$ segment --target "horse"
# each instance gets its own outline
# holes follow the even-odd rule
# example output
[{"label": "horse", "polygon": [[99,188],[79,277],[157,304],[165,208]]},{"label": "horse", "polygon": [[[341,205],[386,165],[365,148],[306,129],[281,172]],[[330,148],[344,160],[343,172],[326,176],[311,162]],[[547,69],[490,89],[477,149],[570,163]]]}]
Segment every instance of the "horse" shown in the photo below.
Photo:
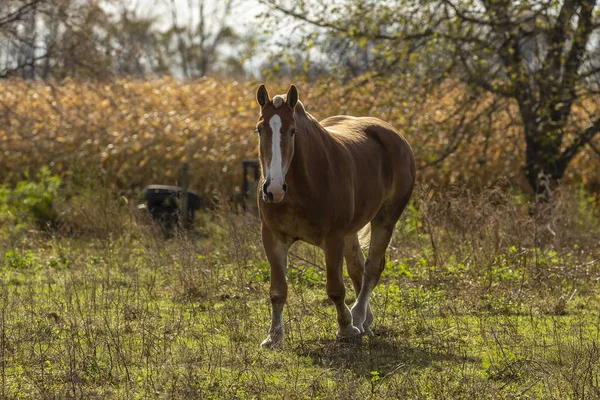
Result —
[{"label": "horse", "polygon": [[[413,151],[407,141],[392,125],[373,117],[333,116],[319,122],[307,112],[299,97],[296,86],[291,85],[286,95],[276,95],[271,99],[264,84],[257,89],[256,99],[260,107],[260,114],[256,127],[259,138],[259,157],[261,180],[257,190],[262,243],[270,268],[271,324],[266,339],[260,344],[264,347],[274,349],[282,345],[284,337],[283,311],[288,292],[286,277],[288,251],[293,243],[300,240],[319,247],[324,251],[326,267],[326,291],[337,310],[338,339],[360,338],[364,334],[372,334],[370,329],[373,319],[369,299],[380,278],[385,265],[385,254],[396,224],[412,195],[416,171]],[[350,310],[345,303],[345,288],[343,280],[343,264],[344,258],[357,299]],[[371,228],[366,263],[359,239],[359,231],[368,233]]]}]

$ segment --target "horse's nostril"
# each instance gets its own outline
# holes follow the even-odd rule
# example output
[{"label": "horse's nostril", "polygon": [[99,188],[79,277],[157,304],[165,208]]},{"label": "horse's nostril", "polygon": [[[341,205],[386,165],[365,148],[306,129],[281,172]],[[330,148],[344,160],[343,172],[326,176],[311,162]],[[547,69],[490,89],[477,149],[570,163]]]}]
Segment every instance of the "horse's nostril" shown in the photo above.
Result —
[{"label": "horse's nostril", "polygon": [[262,187],[262,190],[265,195],[268,195],[267,189],[268,185],[267,182],[265,182]]},{"label": "horse's nostril", "polygon": [[273,193],[269,192],[265,194],[267,195],[267,196],[270,201],[273,201],[274,198]]},{"label": "horse's nostril", "polygon": [[288,188],[286,183],[283,184],[283,189],[284,193],[287,192],[287,188]]}]

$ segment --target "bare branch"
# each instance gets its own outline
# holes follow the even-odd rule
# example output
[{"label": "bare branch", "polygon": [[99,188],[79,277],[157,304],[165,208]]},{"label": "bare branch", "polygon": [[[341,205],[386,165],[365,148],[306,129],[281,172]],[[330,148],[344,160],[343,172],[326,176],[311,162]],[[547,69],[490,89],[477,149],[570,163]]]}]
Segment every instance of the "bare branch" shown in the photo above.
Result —
[{"label": "bare branch", "polygon": [[600,73],[600,66],[596,66],[584,72],[579,74],[578,78],[581,80],[588,78]]},{"label": "bare branch", "polygon": [[450,7],[456,15],[458,17],[462,20],[476,25],[489,26],[496,26],[499,24],[489,19],[481,19],[469,16],[463,12],[455,5],[449,0],[443,0],[442,3]]},{"label": "bare branch", "polygon": [[49,53],[42,54],[44,55],[34,57],[28,60],[13,67],[0,70],[0,79],[7,78],[12,76],[19,71],[26,67],[34,66],[36,62],[45,59],[49,57]]},{"label": "bare branch", "polygon": [[473,105],[473,101],[477,100],[477,96],[471,96],[462,106],[452,114],[455,116],[461,115],[459,123],[454,127],[450,135],[453,139],[451,143],[447,147],[443,154],[436,159],[418,167],[422,169],[428,168],[439,164],[456,151],[463,142],[465,138],[472,135],[475,129],[470,129],[473,124],[480,121],[482,117],[486,114],[489,116],[496,111],[498,104],[497,99],[494,99],[493,103],[472,117],[470,121],[466,122],[467,113],[461,111],[463,109]]},{"label": "bare branch", "polygon": [[595,2],[588,0],[583,0],[580,8],[578,25],[576,29],[572,40],[573,42],[570,52],[566,55],[566,59],[564,68],[565,72],[561,88],[563,96],[574,97],[574,85],[578,78],[577,74],[580,67],[584,60],[584,55],[586,51],[586,47],[588,43],[593,30],[592,19]]},{"label": "bare branch", "polygon": [[600,157],[600,149],[598,149],[591,141],[586,144]]},{"label": "bare branch", "polygon": [[562,153],[562,158],[567,165],[577,153],[586,145],[590,144],[594,138],[600,131],[600,118],[593,123],[593,124],[578,135],[571,145],[566,148]]},{"label": "bare branch", "polygon": [[24,16],[31,10],[35,8],[38,4],[42,2],[42,0],[34,0],[30,2],[25,4],[20,7],[16,9],[16,10],[1,17],[0,18],[0,27],[7,24],[15,22],[21,20],[23,16]]},{"label": "bare branch", "polygon": [[549,50],[542,67],[545,76],[550,80],[556,84],[558,82],[560,69],[565,57],[564,52],[566,42],[568,38],[568,32],[571,19],[575,12],[576,6],[576,2],[573,0],[566,0],[563,4],[560,10],[556,21],[553,28],[549,32]]},{"label": "bare branch", "polygon": [[479,86],[483,89],[491,93],[503,96],[504,97],[513,97],[512,91],[498,85],[495,85],[488,81],[483,77],[485,75],[479,73],[471,68],[465,55],[462,52],[458,55],[466,72],[468,76],[467,83],[469,82],[474,83]]},{"label": "bare branch", "polygon": [[332,23],[327,21],[311,19],[305,14],[301,14],[290,9],[285,8],[271,1],[268,2],[270,7],[286,15],[314,26],[321,28],[333,30],[347,35],[351,37],[363,37],[373,39],[400,41],[406,41],[420,39],[434,35],[434,29],[441,24],[441,20],[439,20],[431,27],[429,27],[420,32],[407,34],[388,35],[378,31],[374,33],[370,33],[358,31],[351,31],[345,26]]},{"label": "bare branch", "polygon": [[444,153],[434,160],[419,166],[420,169],[425,169],[442,163],[445,159],[456,151],[462,142],[468,131],[466,129],[462,129],[465,124],[466,114],[463,114],[457,126],[453,130],[450,134],[455,140],[449,145]]}]

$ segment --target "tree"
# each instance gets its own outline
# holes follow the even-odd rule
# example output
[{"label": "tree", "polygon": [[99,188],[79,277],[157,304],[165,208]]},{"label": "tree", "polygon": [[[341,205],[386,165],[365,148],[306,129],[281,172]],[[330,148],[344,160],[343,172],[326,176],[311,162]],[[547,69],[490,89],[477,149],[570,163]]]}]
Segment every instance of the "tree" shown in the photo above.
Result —
[{"label": "tree", "polygon": [[140,17],[130,10],[123,8],[120,13],[118,19],[106,26],[106,33],[110,41],[112,64],[112,70],[116,76],[130,76],[142,78],[152,74],[157,75],[169,74],[174,66],[169,58],[168,48],[165,44],[162,33],[156,29],[157,17]]},{"label": "tree", "polygon": [[205,0],[187,0],[188,12],[184,22],[177,15],[178,9],[174,0],[169,1],[172,19],[171,26],[161,29],[159,15],[148,17],[139,16],[125,0],[0,0],[0,78],[20,74],[24,79],[73,77],[89,79],[104,79],[116,76],[128,76],[141,77],[169,74],[191,78],[199,77],[222,70],[239,74],[243,73],[244,58],[252,52],[252,41],[237,34],[230,24],[232,13],[238,3],[234,0],[212,3]]},{"label": "tree", "polygon": [[[381,1],[355,0],[336,2],[331,5],[310,1],[291,2],[267,0],[266,4],[281,15],[311,26],[325,34],[361,43],[376,43],[372,47],[373,57],[378,57],[377,74],[393,74],[402,66],[429,77],[428,81],[440,82],[446,79],[459,79],[467,84],[475,94],[490,93],[497,97],[514,101],[518,106],[526,149],[524,171],[530,185],[537,195],[545,197],[549,189],[563,177],[570,162],[587,145],[600,155],[594,141],[600,134],[600,120],[591,108],[586,123],[579,130],[569,122],[575,107],[586,109],[586,102],[594,101],[600,89],[600,38],[597,33],[600,23],[597,1],[587,0],[542,1],[492,0]],[[405,64],[410,54],[418,55],[414,65]]]},{"label": "tree", "polygon": [[522,121],[526,150],[525,174],[532,188],[539,194],[545,194],[548,186],[562,178],[570,162],[586,144],[592,145],[592,141],[600,130],[600,120],[591,114],[586,128],[575,133],[569,143],[564,143],[570,115],[576,102],[592,95],[598,90],[600,60],[597,56],[598,43],[593,32],[599,27],[595,1],[588,0],[539,2],[528,3],[485,0],[481,11],[457,5],[448,0],[442,4],[449,21],[444,37],[452,46],[468,82],[496,95],[514,99],[518,105]]},{"label": "tree", "polygon": [[73,76],[97,77],[102,74],[106,75],[111,62],[106,50],[108,45],[103,30],[109,19],[102,7],[94,2],[74,0],[6,0],[0,2],[0,38],[2,39],[0,67],[0,76],[7,77],[20,73],[24,79]]},{"label": "tree", "polygon": [[236,4],[235,0],[226,0],[221,3],[215,2],[210,8],[206,0],[189,0],[188,4],[189,8],[188,17],[184,24],[180,24],[175,0],[171,0],[172,27],[166,32],[165,37],[174,39],[176,46],[174,53],[179,55],[179,64],[181,68],[182,75],[187,78],[193,78],[207,75],[219,60],[219,48],[226,44],[234,44],[238,38],[237,34],[229,24],[228,20]]},{"label": "tree", "polygon": [[37,42],[36,38],[37,34],[36,23],[38,11],[42,8],[45,2],[41,0],[22,1],[16,0],[6,0],[0,2],[0,38],[1,42],[0,53],[0,77],[5,77],[11,75],[20,71],[24,78],[33,77],[36,62],[46,57],[47,53],[43,49],[39,50],[36,47]]}]

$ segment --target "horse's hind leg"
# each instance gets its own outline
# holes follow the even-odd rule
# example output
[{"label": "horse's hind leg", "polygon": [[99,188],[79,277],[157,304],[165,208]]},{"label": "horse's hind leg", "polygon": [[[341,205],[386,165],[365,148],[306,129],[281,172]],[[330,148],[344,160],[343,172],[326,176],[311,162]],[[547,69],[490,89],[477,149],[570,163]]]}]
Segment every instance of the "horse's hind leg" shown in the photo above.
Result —
[{"label": "horse's hind leg", "polygon": [[353,326],[352,315],[348,307],[345,303],[345,288],[343,280],[343,270],[344,238],[335,236],[328,239],[323,248],[325,253],[327,277],[326,288],[328,296],[332,300],[336,307],[337,313],[337,319],[339,327],[337,336],[341,338],[356,336],[361,332]]},{"label": "horse's hind leg", "polygon": [[353,324],[360,329],[366,330],[369,329],[370,323],[367,319],[369,307],[369,299],[372,292],[379,280],[385,264],[385,252],[390,241],[395,224],[379,225],[372,223],[371,232],[371,241],[369,255],[365,265],[365,270],[360,294],[352,308]]},{"label": "horse's hind leg", "polygon": [[399,201],[400,205],[391,209],[385,203],[371,222],[371,240],[368,258],[365,265],[365,270],[360,293],[355,303],[352,308],[353,324],[366,330],[370,325],[368,318],[369,299],[373,290],[378,283],[385,265],[385,253],[390,242],[394,229],[396,223],[403,211],[409,201],[411,192]]},{"label": "horse's hind leg", "polygon": [[[365,259],[356,233],[345,237],[344,248],[344,256],[350,278],[351,278],[356,296],[358,298],[362,286],[365,263]],[[373,316],[367,300],[366,320],[362,325],[358,326],[354,323],[352,324],[356,327],[363,333],[371,334],[369,327],[373,319]]]}]

